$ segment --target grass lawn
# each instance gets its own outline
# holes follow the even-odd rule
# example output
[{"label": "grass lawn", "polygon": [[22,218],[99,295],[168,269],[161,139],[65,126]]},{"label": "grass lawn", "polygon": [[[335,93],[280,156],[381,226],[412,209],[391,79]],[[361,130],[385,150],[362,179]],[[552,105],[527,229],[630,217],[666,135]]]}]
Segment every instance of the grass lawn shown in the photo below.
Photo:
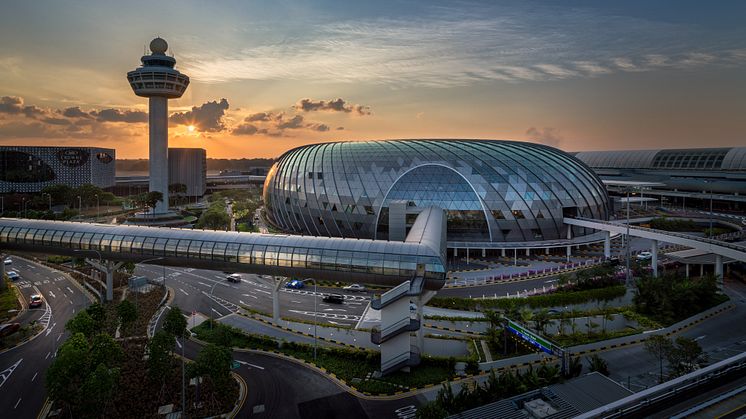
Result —
[{"label": "grass lawn", "polygon": [[316,360],[314,360],[312,345],[284,342],[280,345],[277,341],[265,336],[246,334],[235,328],[215,322],[207,321],[192,329],[200,340],[242,348],[276,351],[307,361],[327,370],[357,389],[374,394],[392,393],[406,388],[423,386],[427,384],[436,384],[451,378],[453,370],[446,359],[423,357],[421,365],[415,368],[409,373],[397,372],[378,380],[366,379],[368,374],[380,369],[380,356],[377,352],[359,349],[318,347]]},{"label": "grass lawn", "polygon": [[3,322],[15,316],[16,312],[9,312],[9,310],[20,310],[21,308],[20,304],[16,296],[16,292],[14,288],[10,286],[11,282],[6,280],[5,281],[5,287],[1,293],[0,291],[0,322]]}]

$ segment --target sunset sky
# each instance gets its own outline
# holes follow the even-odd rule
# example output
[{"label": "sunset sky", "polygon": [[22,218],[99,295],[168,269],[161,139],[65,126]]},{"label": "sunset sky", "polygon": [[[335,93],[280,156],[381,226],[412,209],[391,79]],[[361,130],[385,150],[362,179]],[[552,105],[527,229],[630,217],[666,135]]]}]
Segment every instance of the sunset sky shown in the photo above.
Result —
[{"label": "sunset sky", "polygon": [[137,67],[145,45],[157,35],[167,39],[179,69],[192,79],[185,96],[169,102],[171,113],[170,146],[204,148],[213,158],[274,157],[297,145],[327,141],[399,138],[490,138],[540,142],[567,150],[586,150],[746,146],[746,1],[564,1],[457,1],[134,1],[2,1],[0,11],[0,144],[92,145],[116,148],[118,159],[147,157],[147,99],[134,96],[126,80],[126,72]]}]

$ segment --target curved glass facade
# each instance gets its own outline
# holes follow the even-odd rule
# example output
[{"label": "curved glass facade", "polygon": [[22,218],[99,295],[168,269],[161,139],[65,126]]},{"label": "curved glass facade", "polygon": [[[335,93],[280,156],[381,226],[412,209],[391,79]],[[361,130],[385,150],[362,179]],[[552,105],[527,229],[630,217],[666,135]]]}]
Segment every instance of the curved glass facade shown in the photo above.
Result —
[{"label": "curved glass facade", "polygon": [[[399,140],[393,141],[341,142],[304,146],[286,152],[270,171],[265,182],[264,197],[270,222],[285,231],[322,236],[386,239],[388,234],[388,218],[391,201],[406,202],[407,227],[422,208],[435,205],[447,210],[447,237],[449,242],[521,242],[562,239],[567,237],[567,227],[561,222],[564,215],[575,215],[599,219],[608,219],[609,205],[605,187],[591,169],[574,157],[557,149],[534,143],[488,140]],[[574,228],[574,236],[586,234],[584,229]]]}]

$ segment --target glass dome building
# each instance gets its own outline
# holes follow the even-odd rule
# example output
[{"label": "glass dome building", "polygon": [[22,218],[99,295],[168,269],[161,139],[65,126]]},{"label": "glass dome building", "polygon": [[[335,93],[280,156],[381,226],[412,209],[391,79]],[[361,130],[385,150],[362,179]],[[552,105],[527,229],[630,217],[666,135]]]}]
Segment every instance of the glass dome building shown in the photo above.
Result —
[{"label": "glass dome building", "polygon": [[[568,226],[562,223],[563,216],[580,216],[606,220],[610,211],[609,199],[603,184],[590,168],[574,157],[557,149],[535,143],[489,140],[394,140],[388,141],[340,142],[303,146],[284,153],[270,171],[264,184],[264,197],[269,222],[278,228],[289,232],[322,236],[391,240],[392,224],[401,223],[408,229],[422,208],[437,206],[446,210],[448,247],[524,247],[566,239]],[[593,233],[573,227],[572,238]]]}]

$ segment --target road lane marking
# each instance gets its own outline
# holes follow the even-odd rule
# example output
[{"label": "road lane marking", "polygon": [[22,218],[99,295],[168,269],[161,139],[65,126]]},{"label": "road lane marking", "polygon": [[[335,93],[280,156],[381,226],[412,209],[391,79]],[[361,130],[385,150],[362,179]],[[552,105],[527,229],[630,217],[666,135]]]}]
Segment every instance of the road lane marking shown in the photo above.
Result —
[{"label": "road lane marking", "polygon": [[221,316],[223,316],[222,313],[221,313],[215,309],[211,307],[211,310]]},{"label": "road lane marking", "polygon": [[189,294],[181,288],[178,289],[184,294],[188,296]]},{"label": "road lane marking", "polygon": [[176,343],[180,349],[181,347],[182,349],[182,344],[180,343],[178,339],[176,339]]},{"label": "road lane marking", "polygon": [[6,369],[4,371],[0,372],[0,386],[1,388],[4,384],[6,382],[13,372],[23,360],[22,358],[17,361],[17,362]]},{"label": "road lane marking", "polygon": [[38,375],[38,371],[37,373],[35,373],[31,380],[31,382],[33,382],[37,376]]},{"label": "road lane marking", "polygon": [[51,327],[48,328],[46,332],[45,337],[48,336],[56,325],[56,321],[55,323],[53,323]]},{"label": "road lane marking", "polygon": [[72,294],[74,293],[72,289],[70,287],[66,287],[68,291]]},{"label": "road lane marking", "polygon": [[62,336],[62,334],[59,334],[57,339],[55,340],[58,341],[59,341]]},{"label": "road lane marking", "polygon": [[48,352],[45,358],[45,360],[48,359],[51,354],[51,352]]},{"label": "road lane marking", "polygon": [[21,398],[20,397],[14,406],[14,409],[16,409],[20,403],[21,402]]},{"label": "road lane marking", "polygon": [[211,288],[211,286],[202,282],[197,281],[199,282],[197,283],[206,287]]},{"label": "road lane marking", "polygon": [[262,370],[266,369],[265,368],[261,366],[243,361],[237,360],[235,361],[239,363],[251,367],[253,367]]},{"label": "road lane marking", "polygon": [[55,294],[51,291],[49,291],[49,295],[53,298],[56,298]]},{"label": "road lane marking", "polygon": [[239,303],[242,305],[246,305],[246,303],[241,300],[239,300]]}]

